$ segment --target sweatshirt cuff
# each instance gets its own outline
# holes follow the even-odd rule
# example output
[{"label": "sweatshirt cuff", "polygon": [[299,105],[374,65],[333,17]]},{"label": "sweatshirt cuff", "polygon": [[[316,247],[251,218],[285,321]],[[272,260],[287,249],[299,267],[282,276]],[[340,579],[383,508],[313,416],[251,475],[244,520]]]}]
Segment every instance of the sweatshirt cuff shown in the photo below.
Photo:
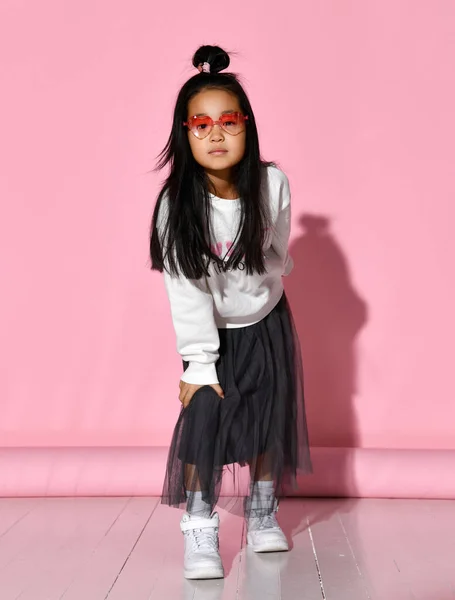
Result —
[{"label": "sweatshirt cuff", "polygon": [[187,383],[193,384],[204,385],[216,384],[219,383],[215,363],[210,363],[206,364],[204,363],[190,362],[189,365],[182,375],[181,380]]}]

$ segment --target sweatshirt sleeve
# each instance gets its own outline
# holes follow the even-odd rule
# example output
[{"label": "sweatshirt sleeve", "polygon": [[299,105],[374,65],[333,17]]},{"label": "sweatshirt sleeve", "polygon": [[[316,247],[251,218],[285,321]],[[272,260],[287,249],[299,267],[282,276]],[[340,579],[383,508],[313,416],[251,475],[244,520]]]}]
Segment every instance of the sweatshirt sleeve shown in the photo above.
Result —
[{"label": "sweatshirt sleeve", "polygon": [[[164,282],[170,305],[172,320],[176,336],[177,350],[183,360],[190,363],[180,379],[188,383],[204,385],[219,383],[215,364],[219,356],[219,336],[214,316],[213,298],[204,279],[198,280],[189,279],[181,275],[175,276],[164,270]],[[164,221],[163,215],[167,212],[166,198],[163,198],[157,225],[158,231],[162,236]]]},{"label": "sweatshirt sleeve", "polygon": [[274,192],[277,196],[278,202],[278,214],[273,233],[272,246],[275,251],[283,262],[283,275],[286,276],[290,274],[294,265],[293,261],[289,253],[288,248],[291,226],[291,196],[289,182],[288,178],[282,171],[278,171],[279,177],[274,184],[275,187]]},{"label": "sweatshirt sleeve", "polygon": [[215,365],[219,355],[219,336],[214,317],[212,293],[201,285],[201,281],[192,280],[182,277],[171,276],[165,270],[164,275],[166,289],[170,304],[171,312],[177,343],[177,350],[185,361],[189,361],[189,366],[182,375],[181,380],[193,384],[212,384],[219,383]]}]

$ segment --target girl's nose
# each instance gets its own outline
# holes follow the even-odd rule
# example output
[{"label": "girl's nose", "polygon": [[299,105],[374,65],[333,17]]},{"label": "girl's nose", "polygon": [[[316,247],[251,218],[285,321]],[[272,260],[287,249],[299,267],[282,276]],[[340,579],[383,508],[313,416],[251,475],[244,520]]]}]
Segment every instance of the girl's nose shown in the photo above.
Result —
[{"label": "girl's nose", "polygon": [[211,134],[211,140],[216,142],[218,141],[222,141],[224,138],[223,131],[220,125],[216,123],[213,127]]}]

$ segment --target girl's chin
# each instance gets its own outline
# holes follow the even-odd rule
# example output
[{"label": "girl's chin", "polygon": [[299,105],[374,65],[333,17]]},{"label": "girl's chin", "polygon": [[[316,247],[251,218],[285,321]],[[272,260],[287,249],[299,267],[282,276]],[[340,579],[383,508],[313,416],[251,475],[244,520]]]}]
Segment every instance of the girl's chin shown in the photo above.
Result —
[{"label": "girl's chin", "polygon": [[207,159],[205,159],[203,164],[204,168],[208,169],[219,170],[224,170],[228,168],[234,167],[241,160],[233,160],[228,154],[223,156],[211,156]]}]

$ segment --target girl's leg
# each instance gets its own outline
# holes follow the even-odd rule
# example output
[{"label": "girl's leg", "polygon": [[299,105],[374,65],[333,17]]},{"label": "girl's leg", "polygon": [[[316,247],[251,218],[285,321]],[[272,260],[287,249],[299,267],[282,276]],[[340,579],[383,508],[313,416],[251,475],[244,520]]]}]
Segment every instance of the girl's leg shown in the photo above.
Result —
[{"label": "girl's leg", "polygon": [[250,473],[253,481],[272,481],[273,477],[272,476],[269,460],[269,454],[262,454],[264,455],[259,455],[255,461],[249,461]]},{"label": "girl's leg", "polygon": [[269,460],[269,455],[265,454],[259,456],[253,461],[249,462],[251,485],[251,516],[258,516],[266,514],[270,514],[273,510],[275,501],[275,492],[271,466]]},{"label": "girl's leg", "polygon": [[247,529],[247,543],[256,552],[264,552],[285,551],[289,548],[287,540],[276,519],[275,514],[278,507],[270,463],[266,454],[249,463],[251,479],[250,496],[246,501],[245,508],[245,516],[248,522]]},{"label": "girl's leg", "polygon": [[268,454],[260,454],[257,458],[252,461],[247,461],[250,468],[250,477],[253,489],[258,488],[258,487],[268,491],[273,494],[275,490],[273,480],[273,476],[269,458],[270,458]]},{"label": "girl's leg", "polygon": [[186,464],[185,467],[185,482],[187,502],[187,512],[191,517],[198,517],[209,518],[212,512],[213,507],[202,499],[207,495],[201,489],[201,484],[196,465]]},{"label": "girl's leg", "polygon": [[183,446],[182,457],[184,463],[183,482],[187,498],[187,512],[191,515],[207,517],[211,514],[216,501],[214,497],[214,463],[217,444],[217,436],[220,414],[220,399],[211,386],[202,386],[193,396],[185,414],[185,419],[181,442]]},{"label": "girl's leg", "polygon": [[268,454],[262,454],[253,460],[248,462],[250,470],[250,497],[246,498],[245,507],[245,516],[250,517],[257,517],[264,516],[273,512],[276,502],[273,476]]}]

